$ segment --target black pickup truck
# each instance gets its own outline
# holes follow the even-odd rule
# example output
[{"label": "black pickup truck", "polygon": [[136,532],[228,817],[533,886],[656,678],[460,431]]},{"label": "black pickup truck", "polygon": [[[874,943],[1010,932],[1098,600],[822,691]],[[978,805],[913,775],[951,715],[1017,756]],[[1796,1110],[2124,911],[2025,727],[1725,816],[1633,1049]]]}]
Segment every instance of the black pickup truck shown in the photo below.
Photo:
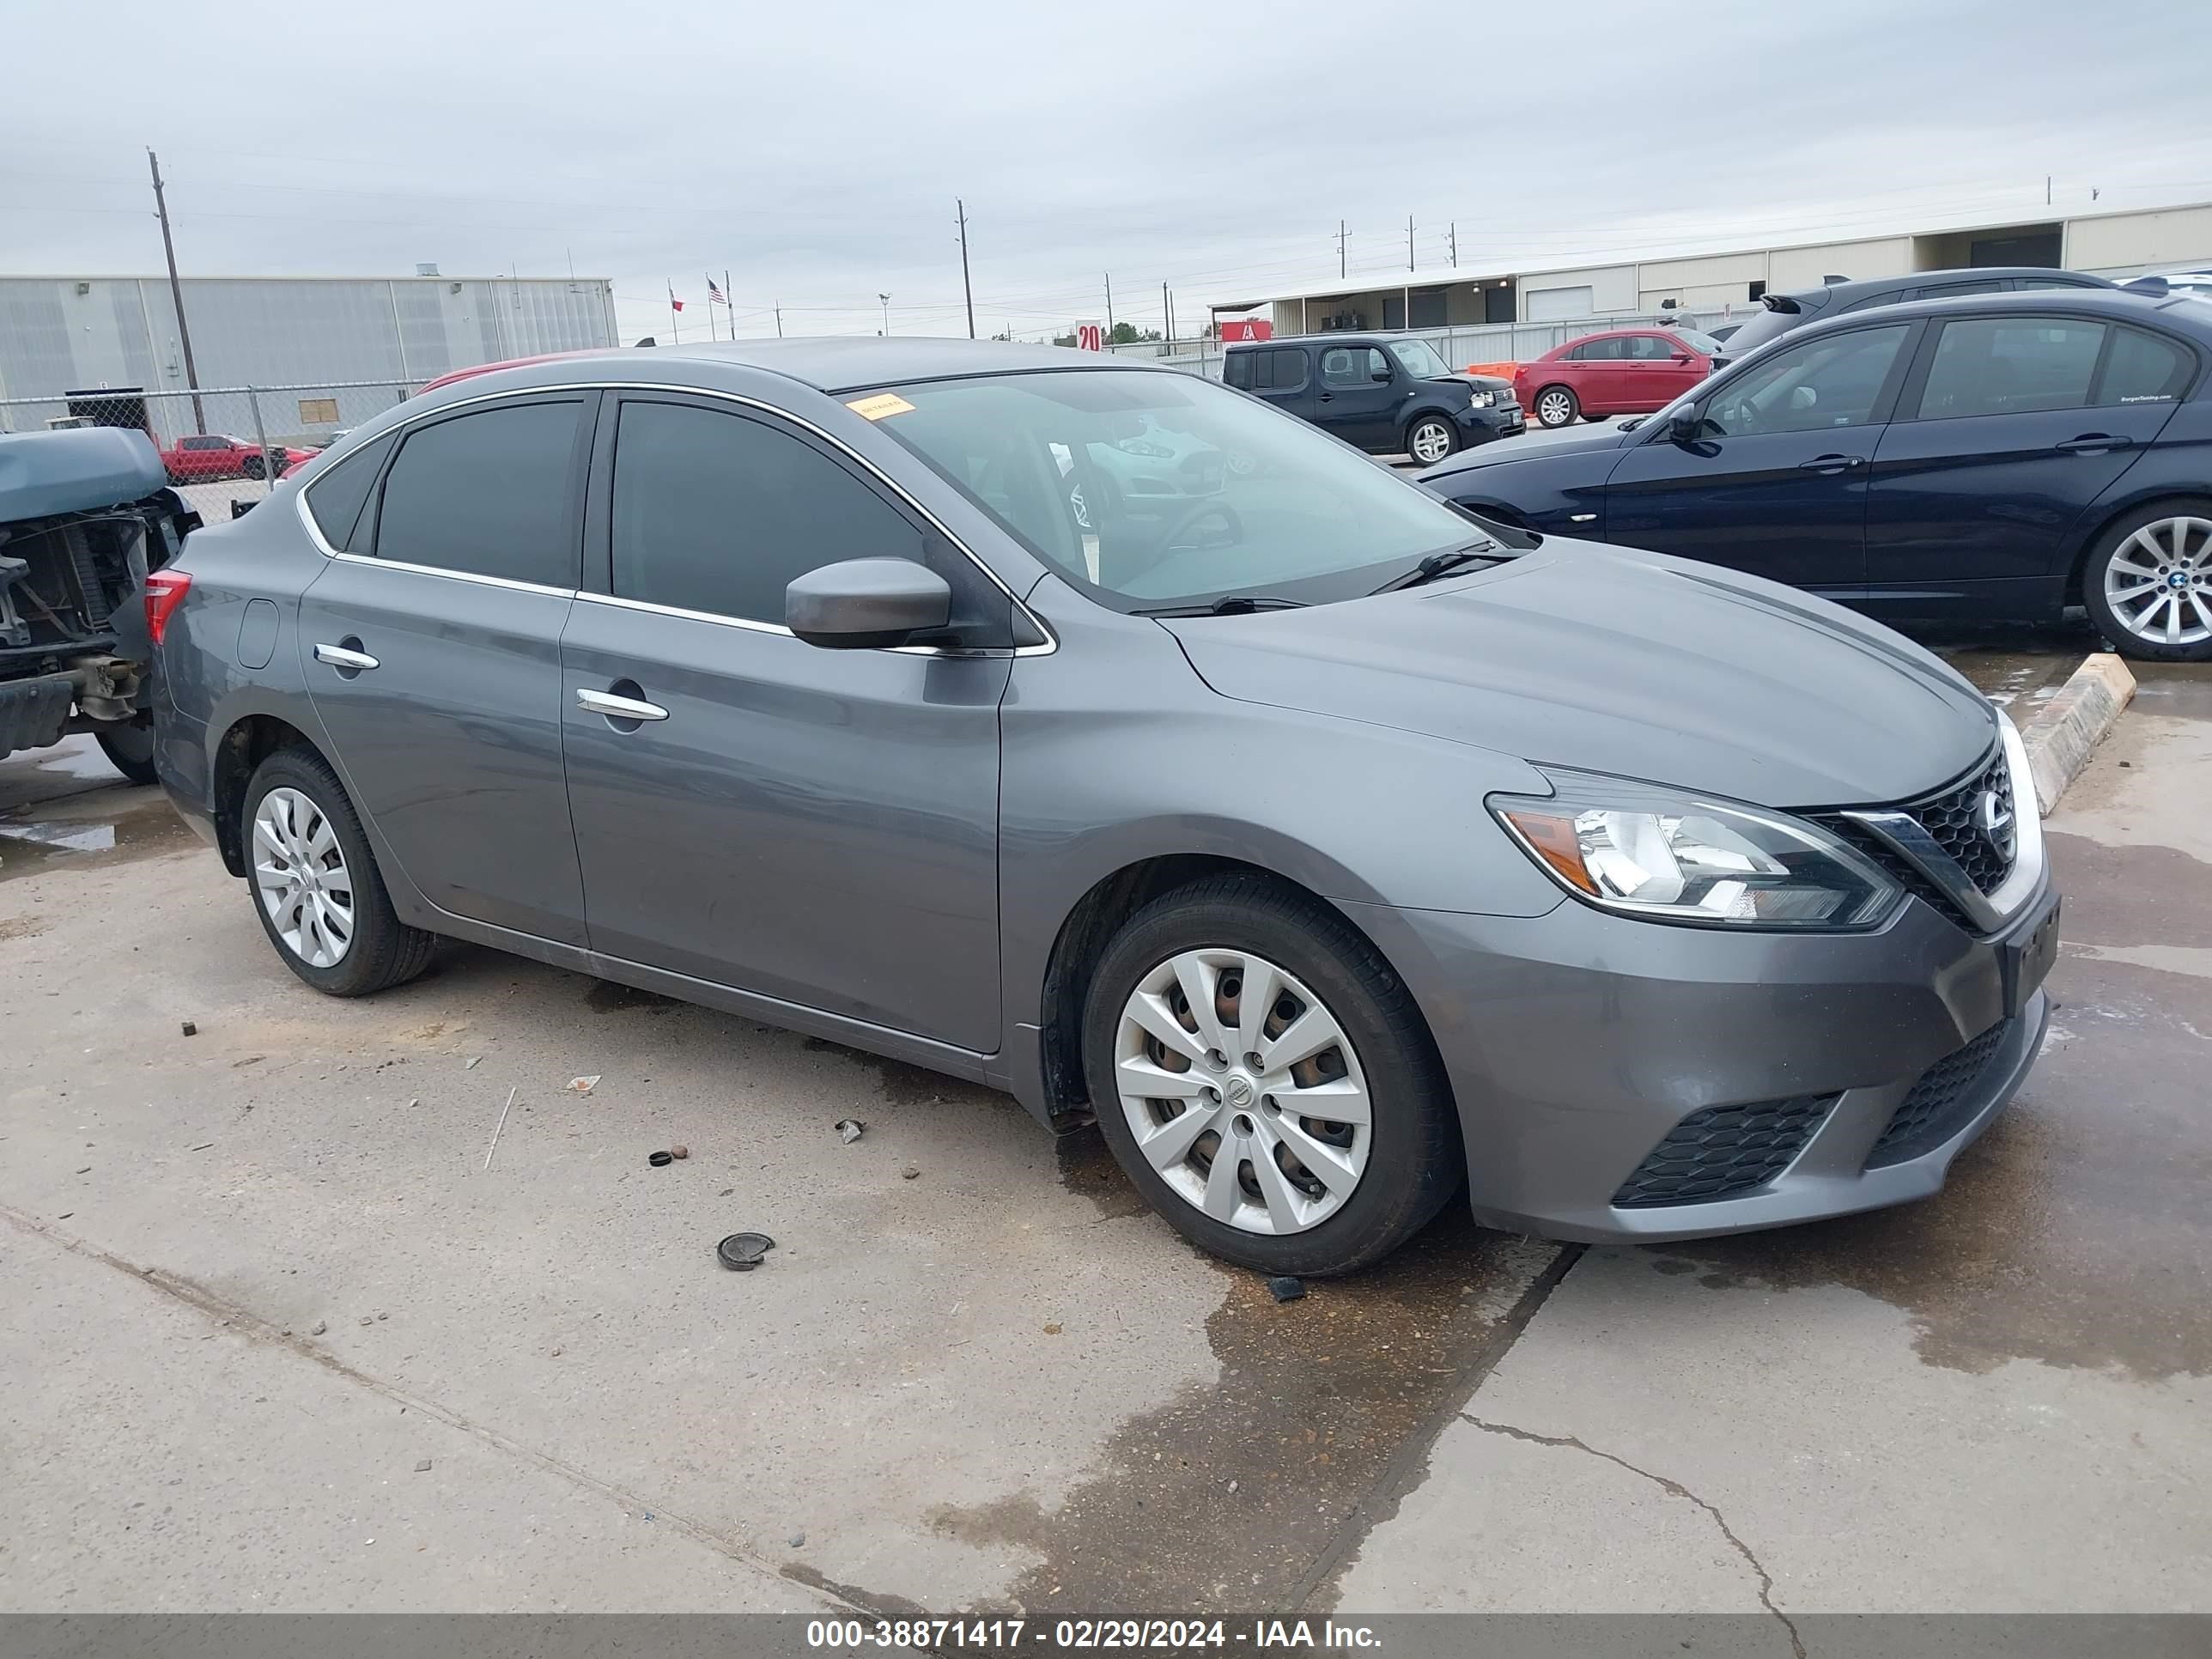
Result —
[{"label": "black pickup truck", "polygon": [[92,732],[116,768],[136,783],[154,782],[152,730],[146,702],[151,653],[143,596],[148,574],[171,562],[200,520],[167,484],[165,470],[149,434],[131,428],[94,428],[0,436],[0,755],[55,744],[69,732]]}]

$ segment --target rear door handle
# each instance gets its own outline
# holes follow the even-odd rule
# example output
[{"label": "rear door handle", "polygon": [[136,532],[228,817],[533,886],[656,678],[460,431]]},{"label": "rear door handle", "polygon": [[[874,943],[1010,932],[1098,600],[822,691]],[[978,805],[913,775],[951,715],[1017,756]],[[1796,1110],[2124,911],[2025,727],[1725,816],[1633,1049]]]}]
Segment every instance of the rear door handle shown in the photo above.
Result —
[{"label": "rear door handle", "polygon": [[2066,453],[2099,453],[2132,447],[2134,440],[2124,435],[2100,434],[2087,434],[2057,443],[2055,447],[2057,451]]},{"label": "rear door handle", "polygon": [[373,656],[362,652],[326,643],[318,643],[313,646],[313,656],[318,662],[343,670],[359,671],[375,670],[379,665],[379,660]]},{"label": "rear door handle", "polygon": [[1856,469],[1866,465],[1864,457],[1838,454],[1820,456],[1798,465],[1798,470],[1826,474],[1838,473]]},{"label": "rear door handle", "polygon": [[649,721],[665,720],[669,717],[668,709],[651,702],[586,688],[580,688],[576,694],[578,706],[587,711],[599,714],[614,720]]}]

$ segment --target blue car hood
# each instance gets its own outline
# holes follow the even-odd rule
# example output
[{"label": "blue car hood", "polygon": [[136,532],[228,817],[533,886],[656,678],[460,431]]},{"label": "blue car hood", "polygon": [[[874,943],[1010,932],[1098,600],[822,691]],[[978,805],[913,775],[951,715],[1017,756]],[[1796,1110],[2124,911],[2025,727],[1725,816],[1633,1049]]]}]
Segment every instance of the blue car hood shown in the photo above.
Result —
[{"label": "blue car hood", "polygon": [[1995,738],[1995,713],[1974,687],[1923,648],[1842,608],[1765,580],[1685,560],[1552,537],[1537,550],[1470,577],[1340,604],[1168,623],[1205,683],[1222,696],[1400,728],[1544,763],[1656,781],[1784,809],[1908,799],[1955,778],[1985,755]]},{"label": "blue car hood", "polygon": [[0,523],[17,522],[140,501],[166,487],[166,471],[153,442],[144,431],[112,428],[88,428],[41,433],[0,434]]},{"label": "blue car hood", "polygon": [[[1565,437],[1530,443],[1486,445],[1463,452],[1415,476],[1415,483],[1434,486],[1456,474],[1481,468],[1521,462],[1537,462],[1565,456],[1626,448],[1630,436],[1616,427],[1601,427]],[[1600,479],[1609,477],[1609,471],[1594,475]]]}]

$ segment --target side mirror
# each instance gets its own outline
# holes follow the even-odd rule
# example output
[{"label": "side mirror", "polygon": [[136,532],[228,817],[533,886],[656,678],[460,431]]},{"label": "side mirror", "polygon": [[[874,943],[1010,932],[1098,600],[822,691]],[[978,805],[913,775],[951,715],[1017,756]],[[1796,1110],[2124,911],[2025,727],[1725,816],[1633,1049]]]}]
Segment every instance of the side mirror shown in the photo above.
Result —
[{"label": "side mirror", "polygon": [[1671,355],[1671,361],[1679,365],[1688,365],[1692,360],[1692,355],[1686,351],[1676,351]]},{"label": "side mirror", "polygon": [[1666,434],[1668,440],[1678,442],[1694,441],[1701,435],[1705,422],[1701,410],[1692,408],[1678,413],[1670,418]]},{"label": "side mirror", "polygon": [[787,625],[799,640],[823,648],[872,648],[905,644],[915,634],[945,627],[950,620],[951,592],[945,579],[920,563],[897,558],[863,558],[822,566],[793,580],[787,587]]}]

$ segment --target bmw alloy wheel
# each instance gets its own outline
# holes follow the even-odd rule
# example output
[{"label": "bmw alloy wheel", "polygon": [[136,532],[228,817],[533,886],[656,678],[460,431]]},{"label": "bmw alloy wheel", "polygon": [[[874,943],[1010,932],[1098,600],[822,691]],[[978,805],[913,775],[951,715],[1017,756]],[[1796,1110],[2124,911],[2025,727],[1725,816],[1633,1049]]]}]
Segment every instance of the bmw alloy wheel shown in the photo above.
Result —
[{"label": "bmw alloy wheel", "polygon": [[355,934],[355,896],[352,879],[332,824],[320,808],[305,794],[289,787],[269,791],[255,812],[252,837],[253,880],[261,902],[283,945],[310,968],[333,968],[346,957]]},{"label": "bmw alloy wheel", "polygon": [[1425,464],[1434,464],[1451,453],[1452,441],[1450,431],[1441,421],[1425,420],[1416,423],[1410,435],[1409,452],[1415,459]]},{"label": "bmw alloy wheel", "polygon": [[1218,947],[1182,951],[1146,973],[1124,1005],[1115,1046],[1115,1079],[1122,1111],[1139,1152],[1176,1195],[1215,1220],[1251,1233],[1280,1235],[1304,1232],[1334,1215],[1355,1191],[1370,1162],[1372,1109],[1359,1059],[1336,1018],[1311,991],[1278,965],[1249,951]]},{"label": "bmw alloy wheel", "polygon": [[2179,514],[2143,525],[2120,544],[2106,563],[2102,596],[2113,616],[2136,638],[2156,646],[2194,645],[2212,638],[2212,519]]}]

